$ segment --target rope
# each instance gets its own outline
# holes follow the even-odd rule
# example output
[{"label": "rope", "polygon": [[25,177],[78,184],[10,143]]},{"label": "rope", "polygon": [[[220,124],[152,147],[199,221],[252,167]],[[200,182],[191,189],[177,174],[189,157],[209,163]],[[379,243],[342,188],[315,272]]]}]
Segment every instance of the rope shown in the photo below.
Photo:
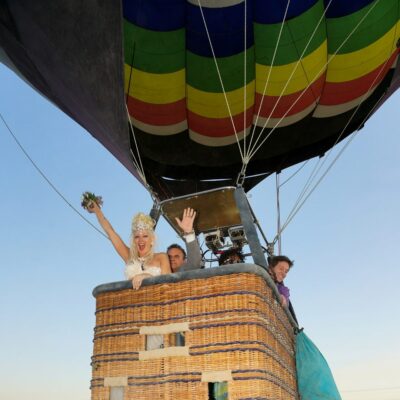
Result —
[{"label": "rope", "polygon": [[140,176],[144,182],[146,186],[148,186],[141,158],[140,153],[137,142],[136,137],[133,126],[127,106],[128,105],[125,105],[131,133],[133,138],[137,154],[138,162],[131,148],[130,149],[131,154],[133,158],[134,164]]},{"label": "rope", "polygon": [[[350,117],[333,145],[317,170],[315,167],[291,211],[288,216],[286,221],[283,226],[282,231],[287,226],[297,213],[328,172],[339,157],[351,142],[356,134],[364,124],[386,93],[382,94],[373,107],[352,135],[348,142],[342,149],[327,169],[308,194],[304,200],[299,204],[307,191],[329,157],[335,146],[339,141],[361,106],[377,80],[388,63],[389,58],[381,67],[378,73],[365,93],[362,99]],[[395,39],[397,36],[397,30],[394,35],[393,45]],[[320,158],[316,166],[318,165],[321,159]]]},{"label": "rope", "polygon": [[[130,132],[134,140],[135,146],[137,153],[137,158],[130,147],[131,154],[133,158],[133,162],[134,166],[138,172],[140,177],[146,186],[148,186],[143,166],[139,150],[137,143],[136,137],[133,126],[130,116],[128,108],[129,91],[130,91],[132,79],[135,48],[135,41],[133,41],[132,46],[132,53],[129,78],[128,83],[127,92],[125,102],[125,106],[130,128]],[[138,156],[139,162],[137,159]]]},{"label": "rope", "polygon": [[[235,135],[239,150],[242,161],[244,161],[244,156],[241,148],[239,139],[236,128],[231,111],[226,93],[222,78],[215,53],[212,43],[207,24],[204,15],[201,3],[201,0],[197,0],[198,4],[201,14],[206,33],[210,46],[217,72],[218,76],[220,82],[224,97],[229,114],[231,122]],[[246,84],[243,89],[246,91]],[[246,104],[243,105],[246,107]],[[245,51],[246,53],[246,48]]]},{"label": "rope", "polygon": [[291,180],[295,175],[303,169],[303,167],[305,167],[310,160],[311,159],[309,159],[302,163],[302,164],[298,169],[283,182],[280,185],[280,187],[284,186],[287,182]]},{"label": "rope", "polygon": [[296,201],[291,210],[287,218],[288,220],[291,216],[291,215],[300,203],[304,196],[307,191],[312,184],[312,181],[313,183],[315,177],[320,169],[319,166],[321,162],[322,158],[320,157],[319,157],[317,162],[314,167],[303,188],[296,200]]},{"label": "rope", "polygon": [[[375,109],[375,108],[379,103],[385,95],[385,93],[383,93],[370,111],[367,115],[359,125],[357,129],[351,134],[349,139],[347,142],[336,156],[320,178],[317,181],[314,186],[301,203],[298,207],[292,214],[290,218],[289,217],[283,225],[281,230],[279,234],[280,236],[283,231],[293,219],[300,210],[304,204],[331,169],[338,159],[349,145],[354,139],[357,134],[366,121]],[[351,120],[355,114],[358,110],[358,107],[350,118]],[[346,125],[346,127],[350,123],[350,119]]]},{"label": "rope", "polygon": [[36,170],[48,184],[65,203],[96,231],[109,240],[109,238],[93,224],[73,206],[66,198],[57,188],[44,173],[30,156],[18,139],[9,126],[1,113],[0,114],[0,118],[4,124],[6,128],[20,149]]},{"label": "rope", "polygon": [[[263,102],[264,102],[264,98],[267,88],[272,70],[273,64],[274,66],[275,59],[283,30],[284,24],[286,20],[288,10],[290,3],[291,0],[288,0],[284,15],[284,17],[281,24],[278,36],[278,39],[275,46],[273,55],[270,68],[267,77],[260,103],[258,111],[257,110],[256,120],[253,125],[253,127],[250,138],[249,149],[250,150],[255,131],[260,114]],[[250,154],[248,153],[245,155],[247,156]]]},{"label": "rope", "polygon": [[[134,58],[135,48],[135,41],[133,41],[132,46],[132,54],[130,68],[129,78],[128,82],[127,93],[125,99],[125,105],[129,122],[131,127],[132,133],[133,131],[130,116],[128,108],[129,93],[131,86],[133,71]],[[134,166],[139,173],[139,174],[143,181],[143,178],[140,169],[139,164],[134,154],[130,148],[130,150],[131,154],[133,158],[133,162]],[[134,134],[131,135],[133,135],[136,147],[137,149],[136,140]],[[129,136],[130,132],[128,132],[128,138],[129,140]]]},{"label": "rope", "polygon": [[247,107],[246,109],[247,101],[247,92],[246,88],[247,84],[247,0],[244,0],[244,86],[243,84],[244,90],[244,108],[243,127],[244,131],[243,140],[243,153],[246,154],[246,145],[247,117]]},{"label": "rope", "polygon": [[281,230],[281,226],[280,209],[280,192],[279,175],[280,174],[276,173],[276,190],[277,210],[277,231],[279,234],[277,241],[278,241],[278,255],[281,255],[281,233],[280,235]]},{"label": "rope", "polygon": [[[267,125],[270,120],[272,115],[279,103],[284,93],[295,73],[299,65],[302,64],[302,59],[317,31],[326,14],[326,13],[330,6],[333,0],[330,0],[312,33],[297,62],[289,77],[276,102],[261,130],[256,140],[252,150],[253,154],[249,157],[252,158],[255,152],[253,151],[261,137]],[[287,114],[284,115],[284,116],[267,136],[266,139],[271,135],[274,130],[281,121]],[[313,81],[307,85],[304,91],[308,90],[308,88],[312,85]],[[326,68],[324,66],[323,70]],[[317,75],[317,76],[321,73],[318,73]],[[292,109],[290,108],[288,112]],[[265,142],[263,140],[262,144]],[[308,76],[307,79],[308,82]]]},{"label": "rope", "polygon": [[[250,157],[251,159],[254,155],[271,135],[279,125],[280,123],[298,102],[302,97],[312,83],[313,84],[317,79],[319,75],[323,72],[332,60],[346,43],[362,23],[367,17],[371,11],[375,8],[377,4],[379,4],[380,0],[377,0],[374,4],[357,24],[353,29],[347,36],[342,43],[332,55],[318,73],[317,73],[315,78],[311,81],[310,85],[303,90],[298,97],[292,104],[282,117],[279,120],[257,148],[251,153]],[[330,0],[329,6],[332,0]],[[265,124],[263,129],[265,128],[266,124]],[[324,10],[326,11],[328,7]]]}]

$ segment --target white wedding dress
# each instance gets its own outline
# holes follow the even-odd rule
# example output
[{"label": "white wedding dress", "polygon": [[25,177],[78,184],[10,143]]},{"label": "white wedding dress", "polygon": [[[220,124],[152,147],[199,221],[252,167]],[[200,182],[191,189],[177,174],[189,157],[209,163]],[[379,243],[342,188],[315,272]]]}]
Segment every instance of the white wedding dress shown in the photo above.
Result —
[{"label": "white wedding dress", "polygon": [[139,274],[146,273],[151,274],[149,275],[156,276],[161,275],[161,269],[160,267],[152,266],[143,266],[143,264],[138,260],[133,260],[128,262],[125,266],[124,274],[126,279],[129,280],[133,279],[133,277]]}]

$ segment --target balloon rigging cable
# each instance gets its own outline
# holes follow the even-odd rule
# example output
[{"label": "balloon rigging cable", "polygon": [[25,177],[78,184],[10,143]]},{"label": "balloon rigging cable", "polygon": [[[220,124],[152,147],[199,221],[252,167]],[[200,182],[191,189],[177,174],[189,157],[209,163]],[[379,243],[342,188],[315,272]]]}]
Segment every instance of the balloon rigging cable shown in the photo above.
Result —
[{"label": "balloon rigging cable", "polygon": [[[381,0],[377,0],[369,10],[365,14],[360,20],[350,33],[345,38],[342,43],[330,57],[325,64],[321,69],[315,76],[306,88],[301,92],[297,98],[291,105],[288,109],[258,146],[255,149],[255,144],[252,151],[249,156],[250,160],[262,146],[265,142],[272,134],[282,121],[298,102],[303,96],[310,86],[317,80],[320,75],[326,68],[337,54],[355,32],[370,13],[376,6]],[[284,91],[292,78],[297,67],[301,60],[305,52],[304,50],[303,52],[282,92],[281,93],[275,106],[271,113],[275,110],[277,104],[282,96]],[[256,143],[257,143],[269,120],[267,120],[258,136]],[[320,20],[321,21],[326,12],[327,8],[326,8],[324,13]],[[306,47],[306,49],[311,41],[312,37]],[[330,0],[328,7],[333,0]]]},{"label": "balloon rigging cable", "polygon": [[[219,68],[214,49],[211,39],[206,21],[204,15],[202,7],[200,0],[198,0],[198,4],[203,21],[205,29],[210,46],[217,72],[223,93],[226,104],[229,114],[233,129],[235,134],[236,140],[242,161],[244,164],[244,156],[241,148],[239,139],[235,124],[233,118],[229,103]],[[244,127],[243,133],[245,136],[245,125]],[[246,85],[243,90],[246,91]],[[246,103],[243,107],[246,108]],[[246,53],[246,48],[245,51]]]},{"label": "balloon rigging cable", "polygon": [[308,160],[304,161],[299,168],[286,179],[286,180],[279,184],[279,188],[281,188],[283,186],[302,170],[307,164],[310,160],[309,158]]},{"label": "balloon rigging cable", "polygon": [[[286,116],[325,69],[373,9],[381,0],[376,1],[373,5],[343,41],[316,76],[302,92],[259,145],[257,147],[258,142],[281,98],[302,59],[330,5],[332,0],[328,4],[292,72],[256,140],[252,143],[256,126],[269,81],[272,68],[275,58],[289,7],[290,0],[288,1],[273,56],[271,67],[269,71],[260,105],[252,131],[247,150],[246,145],[245,123],[244,127],[244,153],[242,151],[220,71],[200,1],[197,0],[210,46],[232,124],[243,164],[240,176],[245,177],[245,170],[250,160],[275,130]],[[315,179],[356,114],[389,61],[389,58],[383,65],[358,105],[343,128],[335,142],[321,163],[322,157],[319,158],[288,216],[284,224],[280,227],[279,189],[298,173],[308,162],[308,160],[304,164],[280,185],[277,177],[278,231],[273,243],[280,239],[280,235],[297,214],[304,204],[333,166],[337,160],[354,138],[365,122],[374,111],[385,94],[381,96],[359,126],[351,135],[349,139],[329,165],[311,189],[310,188]],[[62,194],[41,170],[29,155],[10,128],[0,112],[0,117],[9,132],[19,147],[34,167],[57,194],[84,220],[101,234],[108,239],[108,237],[79,212]],[[137,159],[131,148],[134,165],[150,194],[155,195],[147,182],[133,126],[126,102],[126,109],[131,132],[137,153]],[[244,37],[245,41],[244,78],[244,110],[246,123],[246,69],[247,17],[246,0],[245,2],[245,26]],[[130,72],[128,95],[132,74],[133,66]]]},{"label": "balloon rigging cable", "polygon": [[[255,136],[255,131],[269,82],[272,70],[279,45],[291,0],[288,0],[275,47],[272,60],[264,88],[259,107],[250,137],[248,148],[246,148],[246,85],[247,71],[246,67],[247,43],[247,5],[245,0],[244,5],[244,57],[245,61],[244,70],[244,124],[243,135],[244,153],[241,149],[237,132],[233,119],[225,89],[212,43],[200,1],[201,0],[197,0],[210,46],[219,79],[232,124],[242,160],[242,167],[237,179],[237,184],[240,185],[245,178],[247,166],[251,159],[264,144],[273,133],[282,121],[298,102],[302,98],[305,93],[325,70],[331,61],[352,36],[380,1],[376,1],[344,39],[342,43],[330,57],[321,69],[310,82],[306,73],[305,74],[308,84],[289,108],[260,143],[260,139],[283,95],[294,75],[299,65],[304,69],[302,62],[303,57],[311,43],[321,24],[333,0],[330,0],[311,35],[288,79],[256,139],[253,144],[253,139]],[[313,187],[309,190],[319,172],[329,157],[333,148],[339,141],[348,126],[356,114],[389,60],[387,60],[375,78],[370,87],[345,125],[334,144],[322,162],[320,157],[319,159],[282,227],[280,227],[280,217],[279,188],[302,169],[306,163],[281,185],[277,182],[276,190],[277,194],[278,222],[277,220],[278,231],[274,241],[280,240],[280,235],[299,211],[306,201],[329,171],[340,155],[348,145],[354,138],[356,132],[354,132],[350,139],[338,155],[328,167]],[[356,130],[358,131],[380,100],[380,98],[371,111]],[[291,34],[290,28],[288,25],[289,33]]]},{"label": "balloon rigging cable", "polygon": [[87,219],[79,210],[74,207],[51,181],[44,173],[35,162],[22,145],[7,123],[0,111],[0,118],[4,124],[6,128],[20,149],[33,166],[42,177],[48,184],[65,203],[85,221],[100,234],[109,240],[108,236],[106,235]]},{"label": "balloon rigging cable", "polygon": [[[277,41],[275,46],[273,55],[267,77],[264,87],[259,107],[256,115],[256,119],[253,125],[253,129],[251,131],[250,136],[249,151],[246,155],[249,157],[250,150],[252,143],[255,131],[261,111],[262,106],[264,101],[272,70],[275,60],[281,37],[283,30],[284,24],[286,21],[287,14],[290,4],[290,0],[288,0],[283,19],[280,28]],[[319,22],[316,28],[311,36],[309,43],[307,43],[306,48],[307,48],[320,23]],[[285,86],[280,95],[276,104],[277,104],[282,96],[286,86]],[[267,124],[273,112],[276,106],[275,106],[268,117]],[[298,69],[296,65],[294,70]],[[260,134],[261,135],[263,131],[261,131]],[[289,80],[292,78],[290,76]],[[257,143],[258,137],[256,141]]]},{"label": "balloon rigging cable", "polygon": [[[282,233],[283,231],[293,219],[300,210],[304,204],[325,177],[341,155],[342,155],[345,150],[354,139],[357,134],[366,121],[379,103],[385,95],[385,93],[383,93],[370,111],[360,124],[356,130],[350,135],[349,139],[335,157],[321,176],[304,199],[298,206],[296,210],[293,208],[282,227],[280,232],[275,236],[274,242],[276,242],[278,235]],[[355,111],[352,115],[348,123],[353,118],[359,107]],[[327,156],[328,157],[331,152],[333,148],[333,146]],[[318,170],[319,171],[322,167],[323,163]],[[324,162],[328,159],[324,158]],[[315,179],[315,175],[313,179]]]},{"label": "balloon rigging cable", "polygon": [[[274,243],[280,235],[280,234],[287,226],[298,212],[316,188],[332,167],[338,158],[354,138],[356,134],[365,123],[366,121],[374,111],[386,93],[383,93],[359,125],[357,129],[353,132],[346,144],[334,159],[309,192],[304,199],[304,197],[318,174],[326,162],[334,148],[341,138],[363,103],[369,95],[377,80],[386,67],[390,59],[390,57],[382,66],[362,98],[358,105],[353,112],[333,145],[330,149],[319,166],[321,159],[320,157],[317,164],[314,168],[302,190],[296,202],[282,227],[281,231],[277,233]],[[347,37],[340,47],[342,47],[345,42],[348,38]],[[396,37],[396,33],[393,40],[393,45]]]}]

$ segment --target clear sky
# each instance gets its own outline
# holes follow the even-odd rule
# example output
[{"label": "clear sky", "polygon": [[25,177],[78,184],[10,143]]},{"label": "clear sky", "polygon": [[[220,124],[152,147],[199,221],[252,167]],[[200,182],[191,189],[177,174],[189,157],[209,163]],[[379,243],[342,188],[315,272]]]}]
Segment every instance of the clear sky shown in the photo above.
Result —
[{"label": "clear sky", "polygon": [[[398,116],[400,109],[400,93],[396,94],[366,124],[284,232],[282,252],[295,259],[295,265],[286,280],[301,325],[328,360],[344,400],[400,400],[400,319],[397,307],[400,302],[399,235],[400,171],[399,165],[400,135]],[[123,264],[108,241],[76,214],[50,187],[31,165],[0,121],[0,241],[1,245],[0,338],[0,398],[10,400],[81,400],[89,398],[90,366],[95,304],[91,291],[96,285],[123,279]],[[121,236],[128,241],[131,216],[139,210],[149,212],[152,202],[144,188],[94,139],[83,129],[35,92],[10,71],[0,64],[0,112],[32,158],[74,207],[80,208],[80,193],[89,190],[103,196],[105,213]],[[251,202],[270,240],[277,229],[273,178],[262,183],[251,192]],[[282,219],[288,214],[316,162],[312,160],[281,189]],[[158,228],[158,250],[179,239],[163,221]],[[294,171],[295,167],[282,174],[281,182]]]}]

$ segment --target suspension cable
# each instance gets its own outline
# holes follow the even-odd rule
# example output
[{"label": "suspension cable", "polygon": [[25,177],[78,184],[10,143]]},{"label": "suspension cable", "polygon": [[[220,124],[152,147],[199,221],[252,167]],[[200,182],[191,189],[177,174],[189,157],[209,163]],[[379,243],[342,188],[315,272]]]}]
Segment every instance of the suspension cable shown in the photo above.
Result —
[{"label": "suspension cable", "polygon": [[[272,67],[274,66],[275,59],[280,42],[283,29],[286,19],[288,10],[291,0],[288,0],[284,14],[284,16],[280,28],[277,41],[276,42],[273,55],[265,84],[261,98],[259,107],[256,115],[256,119],[253,126],[250,137],[249,150],[250,151],[254,135],[258,120],[260,116],[261,110],[269,82],[272,71]],[[245,153],[247,157],[250,153]]]},{"label": "suspension cable", "polygon": [[246,152],[246,147],[247,125],[247,89],[246,91],[247,83],[247,0],[244,0],[244,86],[243,84],[244,90],[244,105],[243,128],[243,153],[245,156]]},{"label": "suspension cable", "polygon": [[135,40],[133,40],[132,47],[132,52],[130,70],[128,83],[127,92],[125,100],[125,107],[130,129],[129,128],[129,133],[132,135],[137,153],[138,161],[135,155],[130,146],[130,152],[133,158],[132,160],[135,167],[140,177],[146,186],[148,186],[140,154],[137,142],[135,133],[131,119],[129,111],[128,106],[129,95],[131,87],[134,63],[135,45]]},{"label": "suspension cable", "polygon": [[[252,159],[254,151],[261,137],[275,110],[284,94],[285,91],[292,79],[299,65],[302,64],[302,59],[307,50],[310,45],[322,22],[325,17],[326,13],[330,6],[333,0],[330,0],[319,20],[301,54],[283,88],[278,98],[268,116],[253,146],[250,157]],[[305,92],[313,84],[314,80],[313,79],[310,83],[306,74],[308,84],[305,89]],[[274,128],[267,136],[267,138],[271,135],[276,126],[281,122],[282,118]],[[321,70],[316,76],[317,78],[320,74]],[[287,111],[290,112],[291,108]],[[284,117],[287,115],[285,113]],[[325,69],[325,65],[323,69]]]},{"label": "suspension cable", "polygon": [[144,182],[146,186],[148,186],[145,174],[141,157],[139,149],[137,142],[135,133],[134,129],[130,116],[127,105],[125,105],[126,107],[127,117],[129,122],[130,130],[131,133],[134,140],[134,142],[137,154],[138,161],[137,161],[133,152],[131,148],[130,150],[135,162],[135,164],[138,168],[137,169],[140,176]]},{"label": "suspension cable", "polygon": [[[369,92],[371,91],[382,72],[388,64],[389,58],[381,67],[378,73],[372,82],[370,86],[363,96],[360,102],[353,112],[343,128],[339,134],[335,142],[328,152],[326,156],[316,171],[315,167],[307,181],[307,182],[287,218],[287,221],[291,221],[293,219],[292,214],[297,214],[298,210],[296,209],[297,207],[301,208],[305,201],[304,201],[299,205],[300,202],[303,198],[318,174],[328,159],[333,149],[340,140],[349,125],[365,100]],[[377,105],[384,95],[382,95],[374,106],[363,120],[361,124],[357,129],[358,131],[362,125],[363,125]],[[315,190],[321,180],[320,178],[306,198],[307,199],[311,193]],[[288,224],[285,222],[284,227]],[[327,172],[322,175],[325,176]],[[330,165],[328,171],[331,167]]]},{"label": "suspension cable", "polygon": [[[336,156],[332,161],[325,171],[315,184],[311,190],[297,208],[292,214],[285,222],[282,227],[280,235],[283,231],[293,219],[300,210],[304,204],[318,186],[328,173],[339,158],[352,141],[353,141],[357,134],[370,116],[372,114],[376,107],[385,95],[385,93],[383,93],[374,105],[374,106],[367,115],[362,121],[359,125],[357,129],[351,134],[349,139]],[[358,107],[351,117],[351,120],[355,114],[358,110]],[[350,123],[349,121],[347,125]]]},{"label": "suspension cable", "polygon": [[281,255],[281,227],[280,200],[280,189],[279,178],[280,174],[276,172],[276,193],[277,213],[277,228],[278,236],[277,240],[278,242],[278,255]]},{"label": "suspension cable", "polygon": [[307,191],[311,186],[314,180],[316,175],[317,175],[321,168],[320,165],[322,161],[322,157],[318,157],[318,161],[317,162],[314,166],[306,182],[303,187],[294,204],[291,210],[288,215],[287,219],[289,219],[294,211],[300,203]]},{"label": "suspension cable", "polygon": [[341,155],[342,155],[344,151],[352,141],[355,137],[358,131],[354,131],[347,142],[336,156],[320,178],[318,180],[311,190],[297,208],[293,213],[292,211],[290,218],[288,216],[288,218],[283,225],[279,234],[277,234],[276,238],[280,237],[282,233],[297,214],[308,199],[328,173]]},{"label": "suspension cable", "polygon": [[[219,67],[211,39],[201,3],[201,0],[197,0],[200,11],[205,29],[207,37],[209,42],[215,65],[218,76],[220,82],[224,97],[233,129],[235,134],[236,140],[239,150],[242,161],[243,163],[244,156],[240,144],[240,142],[236,128],[233,118],[229,103],[223,82]],[[245,85],[244,90],[246,91],[247,87]]]},{"label": "suspension cable", "polygon": [[60,191],[51,181],[40,168],[25,149],[12,130],[1,113],[0,114],[0,118],[5,126],[7,130],[14,140],[18,147],[29,161],[31,164],[47,183],[56,194],[76,213],[87,223],[100,234],[104,237],[109,240],[108,236],[106,235],[100,230],[90,221],[78,210],[72,205]]},{"label": "suspension cable", "polygon": [[[304,89],[297,98],[291,105],[288,109],[275,125],[265,138],[262,141],[255,150],[252,151],[250,157],[251,159],[254,155],[271,135],[279,125],[281,121],[282,121],[298,102],[302,97],[311,85],[317,80],[319,75],[323,72],[330,63],[341,49],[346,43],[358,28],[380,1],[381,0],[377,0],[373,5],[361,19],[353,29],[347,36],[342,43],[336,50],[321,69],[312,80],[309,86]],[[263,130],[266,125],[265,123]]]},{"label": "suspension cable", "polygon": [[296,175],[307,165],[310,160],[309,158],[308,160],[307,160],[301,164],[301,166],[293,173],[284,181],[281,183],[279,187],[281,187],[285,185],[288,182]]}]

